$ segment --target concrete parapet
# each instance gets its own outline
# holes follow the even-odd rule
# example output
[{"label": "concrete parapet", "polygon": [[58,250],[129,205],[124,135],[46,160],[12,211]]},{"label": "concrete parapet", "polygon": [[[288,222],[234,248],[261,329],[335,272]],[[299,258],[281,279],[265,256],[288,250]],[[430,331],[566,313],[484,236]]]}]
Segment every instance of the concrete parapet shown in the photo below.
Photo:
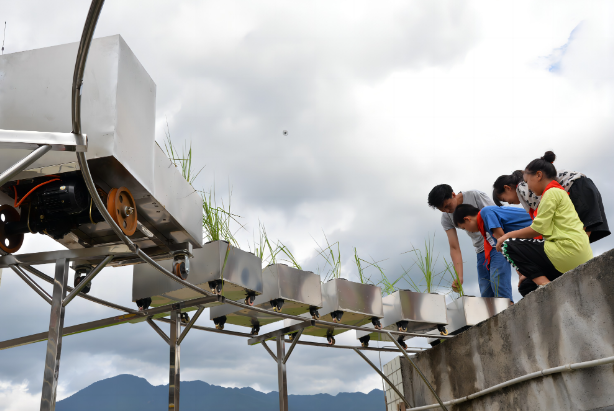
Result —
[{"label": "concrete parapet", "polygon": [[[530,294],[512,307],[427,351],[416,355],[413,359],[429,380],[443,401],[457,399],[518,377],[544,369],[614,356],[614,249],[561,276],[549,285]],[[614,410],[614,368],[611,364],[536,378],[451,407],[450,410],[571,410]],[[385,372],[396,385],[400,371],[401,391],[414,407],[436,403],[436,400],[405,358],[399,357],[384,366]],[[386,389],[387,411],[397,410],[400,401],[392,390]]]}]

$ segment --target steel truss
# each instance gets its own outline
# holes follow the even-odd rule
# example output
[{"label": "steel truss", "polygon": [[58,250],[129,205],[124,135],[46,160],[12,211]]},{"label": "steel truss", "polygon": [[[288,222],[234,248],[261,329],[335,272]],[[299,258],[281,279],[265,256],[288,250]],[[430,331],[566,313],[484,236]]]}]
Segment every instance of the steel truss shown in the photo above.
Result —
[{"label": "steel truss", "polygon": [[[81,129],[81,89],[89,49],[104,0],[93,0],[87,16],[78,50],[72,86],[72,133],[56,133],[0,130],[0,146],[4,148],[24,148],[34,150],[30,154],[0,174],[0,186],[9,180],[51,150],[74,151],[90,195],[98,210],[117,236],[125,244],[19,255],[12,255],[1,252],[0,268],[10,268],[42,298],[51,305],[49,331],[0,342],[0,350],[47,340],[47,345],[40,411],[54,411],[55,407],[63,336],[89,331],[129,322],[146,321],[169,346],[169,410],[179,411],[180,375],[180,345],[189,331],[193,329],[249,338],[248,345],[262,344],[277,363],[280,410],[288,411],[288,401],[286,363],[297,344],[342,349],[353,349],[399,394],[409,408],[409,403],[386,377],[361,351],[400,352],[410,361],[445,411],[445,406],[433,388],[408,354],[422,351],[406,349],[392,336],[433,337],[427,334],[381,330],[316,320],[305,321],[303,317],[274,312],[227,299],[200,288],[180,278],[162,267],[146,251],[135,244],[125,235],[109,214],[95,187],[86,158],[87,138]],[[204,297],[140,311],[84,294],[80,291],[106,266],[114,262],[118,264],[129,262],[134,263],[142,261],[149,264],[168,277]],[[234,305],[241,308],[261,312],[284,319],[298,320],[302,323],[256,337],[246,333],[196,326],[195,322],[207,306],[220,303]],[[299,340],[305,327],[344,328],[386,334],[398,349],[331,345]],[[63,327],[65,308],[77,296],[127,314],[67,327]],[[69,262],[80,259],[97,259],[101,260],[74,289],[67,285]],[[55,273],[53,279],[31,265],[55,263]],[[188,324],[183,324],[179,318],[183,308],[199,308]],[[51,296],[29,276],[26,272],[54,285]],[[170,337],[165,334],[153,320],[170,324]],[[276,355],[265,343],[272,338],[276,343]],[[170,313],[170,319],[155,318]],[[291,332],[296,332],[289,340],[284,336]],[[292,343],[286,353],[286,341]],[[453,338],[450,336],[442,336],[438,338]],[[182,248],[190,248],[186,243]]]}]

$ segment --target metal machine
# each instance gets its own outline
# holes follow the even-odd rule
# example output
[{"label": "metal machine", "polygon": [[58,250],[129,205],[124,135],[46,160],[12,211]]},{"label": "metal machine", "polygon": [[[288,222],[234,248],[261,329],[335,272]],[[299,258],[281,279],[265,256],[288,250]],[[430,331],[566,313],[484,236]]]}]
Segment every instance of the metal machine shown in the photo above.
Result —
[{"label": "metal machine", "polygon": [[[63,337],[127,322],[146,321],[170,348],[168,410],[179,411],[180,373],[180,345],[190,329],[195,329],[251,338],[249,345],[257,343],[248,334],[196,326],[195,322],[206,307],[224,303],[252,311],[268,311],[253,305],[256,295],[263,292],[261,260],[222,241],[215,241],[202,246],[202,200],[155,143],[155,85],[119,35],[91,41],[104,1],[92,0],[80,43],[0,56],[0,206],[0,268],[9,268],[50,306],[49,331],[0,342],[0,350],[47,340],[40,411],[55,411]],[[262,344],[278,362],[280,409],[288,411],[288,398],[285,364],[308,323],[307,334],[327,336],[334,345],[333,335],[369,322],[380,329],[379,319],[383,317],[381,294],[378,287],[336,279],[322,285],[323,317],[333,324],[313,319],[292,327],[299,330],[286,354],[283,330],[277,330],[277,356],[269,350],[263,335]],[[133,291],[139,311],[85,294],[95,276],[108,265],[121,265],[147,263],[135,268]],[[64,328],[65,308],[76,296],[121,311],[122,315]],[[42,233],[67,246],[65,250],[16,255],[26,233]],[[291,300],[292,291],[282,290],[275,301],[267,300],[274,309],[269,313],[280,318],[301,319],[281,313],[282,303]],[[295,301],[303,303],[302,310],[309,304],[310,316],[319,317],[310,297],[303,294]],[[47,276],[33,266],[55,263],[54,277]],[[30,275],[52,284],[54,290],[49,295]],[[76,271],[74,288],[67,285],[70,262]],[[411,363],[411,358],[392,336],[397,331],[381,331],[386,333]],[[387,348],[342,347],[357,350],[391,351]],[[169,336],[153,321],[170,325]],[[385,375],[361,354],[376,372],[392,385]],[[185,314],[191,309],[198,310],[190,321]],[[431,392],[442,403],[432,386],[423,378]],[[285,310],[295,310],[291,303]],[[90,139],[81,131],[87,129]],[[232,301],[244,297],[244,302]]]},{"label": "metal machine", "polygon": [[[52,143],[50,150],[0,184],[0,214],[4,217],[0,224],[0,247],[3,251],[13,253],[19,250],[25,233],[38,233],[48,235],[66,247],[74,249],[97,247],[121,243],[120,239],[105,221],[89,194],[74,153],[87,150],[88,164],[97,190],[114,221],[127,236],[149,255],[157,259],[172,258],[172,253],[188,244],[199,249],[202,243],[202,198],[190,185],[155,142],[155,109],[156,85],[121,37],[117,35],[93,40],[84,82],[80,87],[85,103],[81,113],[88,136],[65,133],[71,128],[71,95],[68,91],[73,78],[74,62],[78,47],[75,43],[0,56],[0,140],[4,148],[0,157],[0,170],[6,170],[42,144]],[[121,265],[123,261],[115,259],[111,265]],[[18,139],[21,144],[11,144]]]},{"label": "metal machine", "polygon": [[[371,323],[375,327],[381,328],[380,319],[384,317],[382,304],[381,289],[374,285],[358,283],[341,278],[337,278],[321,284],[322,296],[322,308],[319,312],[320,316],[315,318],[324,321],[359,326]],[[317,325],[305,327],[303,334],[315,336],[326,337],[329,344],[335,344],[334,336],[349,330],[345,328]],[[300,321],[286,319],[284,326],[288,327],[300,323]],[[306,322],[313,317],[309,314],[302,314]]]},{"label": "metal machine", "polygon": [[[444,335],[448,334],[445,327],[448,322],[447,313],[444,295],[414,292],[407,290],[398,290],[382,298],[384,317],[382,321],[381,320],[383,329],[407,332],[426,332],[436,329]],[[364,331],[357,331],[357,337],[360,341],[363,347],[368,347],[370,339],[387,341],[386,337],[379,333],[371,333]],[[405,346],[404,341],[408,337],[402,335],[398,337],[398,342]]]},{"label": "metal machine", "polygon": [[[296,315],[307,313],[314,317],[319,315],[318,310],[322,305],[321,281],[320,276],[310,272],[301,270],[279,263],[267,266],[262,272],[263,286],[263,293],[255,298],[254,306],[277,312],[283,312],[287,314]],[[210,316],[218,329],[223,329],[225,323],[233,324],[251,328],[251,335],[257,335],[261,326],[283,320],[279,316],[229,305],[213,307],[210,311]]]},{"label": "metal machine", "polygon": [[[510,298],[462,296],[447,305],[448,330],[451,335],[456,335],[477,324],[490,318],[503,311],[511,305]],[[434,338],[427,341],[432,345],[439,344],[439,339]],[[434,332],[429,333],[434,335]]]}]

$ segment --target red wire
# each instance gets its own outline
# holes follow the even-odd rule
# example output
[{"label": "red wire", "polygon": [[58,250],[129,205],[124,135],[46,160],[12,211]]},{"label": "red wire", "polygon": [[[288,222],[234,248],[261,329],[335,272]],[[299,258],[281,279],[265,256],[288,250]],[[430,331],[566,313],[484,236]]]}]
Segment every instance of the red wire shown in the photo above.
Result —
[{"label": "red wire", "polygon": [[15,193],[16,195],[14,208],[19,207],[24,200],[33,192],[40,187],[49,183],[60,180],[59,178],[55,178],[55,179],[50,180],[37,185],[33,188],[18,202],[17,203],[17,198],[16,190],[15,188]]}]

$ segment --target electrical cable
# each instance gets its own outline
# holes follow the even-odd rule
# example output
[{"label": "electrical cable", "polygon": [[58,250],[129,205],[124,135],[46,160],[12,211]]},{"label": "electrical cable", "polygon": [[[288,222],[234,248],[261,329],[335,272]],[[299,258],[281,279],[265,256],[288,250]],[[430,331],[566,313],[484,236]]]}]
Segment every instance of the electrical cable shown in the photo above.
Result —
[{"label": "electrical cable", "polygon": [[17,199],[17,194],[15,186],[13,186],[15,191],[15,201],[14,206],[15,208],[19,207],[26,198],[33,192],[40,187],[55,181],[59,181],[60,179],[61,178],[56,178],[39,184],[33,188],[23,197],[17,203],[18,197]]}]

